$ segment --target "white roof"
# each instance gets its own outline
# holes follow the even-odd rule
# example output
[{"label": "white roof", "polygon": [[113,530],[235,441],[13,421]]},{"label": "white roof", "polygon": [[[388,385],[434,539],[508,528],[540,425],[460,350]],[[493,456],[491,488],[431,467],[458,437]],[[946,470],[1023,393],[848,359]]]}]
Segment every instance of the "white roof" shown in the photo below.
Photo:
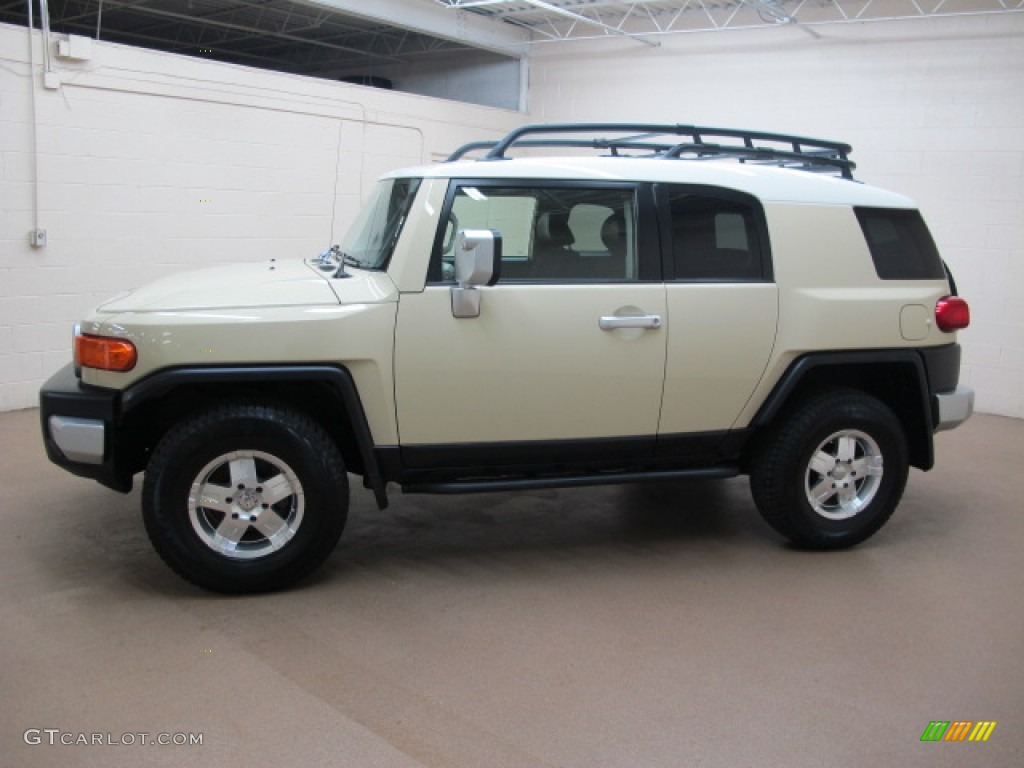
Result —
[{"label": "white roof", "polygon": [[910,198],[855,181],[809,171],[743,163],[730,159],[710,160],[577,156],[573,157],[525,157],[486,161],[461,161],[397,170],[385,177],[461,178],[466,179],[543,179],[680,183],[715,186],[748,193],[765,202],[785,202],[906,208],[917,208]]}]

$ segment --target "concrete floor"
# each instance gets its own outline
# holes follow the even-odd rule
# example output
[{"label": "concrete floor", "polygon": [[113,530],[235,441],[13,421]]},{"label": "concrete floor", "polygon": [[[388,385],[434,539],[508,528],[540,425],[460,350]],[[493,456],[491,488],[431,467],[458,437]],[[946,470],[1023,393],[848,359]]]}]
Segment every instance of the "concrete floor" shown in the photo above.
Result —
[{"label": "concrete floor", "polygon": [[[913,473],[901,508],[879,535],[853,551],[815,555],[789,549],[759,520],[743,480],[458,497],[394,497],[383,514],[358,490],[343,543],[312,581],[289,593],[237,599],[204,594],[177,579],[151,551],[140,520],[138,491],[125,497],[57,470],[43,456],[35,411],[0,414],[0,522],[0,766],[383,766],[480,767],[814,766],[1024,766],[1024,450],[1024,422],[983,415],[938,439],[938,470]],[[920,743],[931,720],[996,720],[998,724],[987,743]],[[202,746],[139,746],[162,733],[202,734]],[[136,745],[60,745],[91,734]],[[41,744],[25,744],[26,729],[39,729]]]}]

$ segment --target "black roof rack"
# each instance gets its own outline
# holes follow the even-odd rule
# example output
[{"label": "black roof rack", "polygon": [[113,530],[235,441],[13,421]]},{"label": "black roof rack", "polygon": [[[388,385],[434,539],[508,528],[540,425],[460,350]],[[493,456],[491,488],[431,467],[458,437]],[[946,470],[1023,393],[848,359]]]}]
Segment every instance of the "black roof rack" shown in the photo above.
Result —
[{"label": "black roof rack", "polygon": [[[744,163],[770,164],[810,171],[838,173],[844,178],[853,180],[852,170],[857,166],[848,157],[853,148],[844,143],[785,134],[677,124],[605,123],[569,123],[565,124],[534,124],[521,126],[499,140],[470,142],[457,149],[446,161],[453,162],[474,151],[488,150],[480,160],[487,161],[508,159],[506,153],[513,147],[523,148],[554,147],[608,150],[612,156],[708,159],[718,157],[733,157]],[[576,134],[567,138],[555,138],[550,134]],[[523,138],[539,134],[548,134],[547,138]],[[737,140],[730,143],[720,143],[721,139]],[[684,142],[672,137],[686,137]],[[626,134],[610,138],[609,134]]]}]

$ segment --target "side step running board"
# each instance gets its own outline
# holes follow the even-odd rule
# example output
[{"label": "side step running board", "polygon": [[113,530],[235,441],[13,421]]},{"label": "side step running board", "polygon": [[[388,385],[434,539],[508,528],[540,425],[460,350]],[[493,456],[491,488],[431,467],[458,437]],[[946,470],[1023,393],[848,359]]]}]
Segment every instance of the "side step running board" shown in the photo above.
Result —
[{"label": "side step running board", "polygon": [[730,466],[709,468],[621,473],[595,473],[576,475],[513,477],[435,482],[406,483],[401,486],[404,493],[460,494],[539,489],[582,487],[589,486],[664,481],[686,479],[714,478],[718,479],[734,477],[739,474],[739,468]]}]

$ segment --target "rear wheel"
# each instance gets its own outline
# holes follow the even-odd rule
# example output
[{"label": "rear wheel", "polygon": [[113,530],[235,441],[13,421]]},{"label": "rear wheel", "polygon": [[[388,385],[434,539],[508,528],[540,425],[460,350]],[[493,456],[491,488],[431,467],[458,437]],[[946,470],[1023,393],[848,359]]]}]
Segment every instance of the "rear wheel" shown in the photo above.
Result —
[{"label": "rear wheel", "polygon": [[875,534],[890,517],[902,496],[908,473],[906,438],[899,420],[884,403],[859,391],[845,390],[822,394],[795,412],[763,441],[754,462],[750,478],[752,494],[762,516],[776,530],[800,546],[816,549],[834,549],[852,546]]},{"label": "rear wheel", "polygon": [[286,409],[255,404],[236,404],[217,407],[173,428],[163,438],[152,456],[143,488],[143,511],[146,528],[154,547],[167,564],[182,577],[206,589],[231,593],[265,591],[283,587],[315,570],[332,551],[345,525],[348,500],[347,476],[338,449],[324,431],[307,417]]}]

